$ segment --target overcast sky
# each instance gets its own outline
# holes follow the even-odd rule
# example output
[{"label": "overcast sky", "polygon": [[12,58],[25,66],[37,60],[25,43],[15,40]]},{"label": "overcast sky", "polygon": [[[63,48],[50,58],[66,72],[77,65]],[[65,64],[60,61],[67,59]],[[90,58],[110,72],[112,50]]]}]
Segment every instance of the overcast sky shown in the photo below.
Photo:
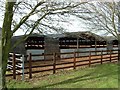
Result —
[{"label": "overcast sky", "polygon": [[[85,27],[86,27],[84,23],[80,21],[82,20],[73,16],[71,16],[70,18],[69,16],[69,21],[71,22],[67,23],[62,23],[61,25],[65,28],[67,32],[71,32],[84,31],[88,31],[87,27],[86,29]],[[24,33],[21,29],[21,33],[20,31],[18,31],[14,34],[15,36],[19,35],[23,35]],[[2,18],[0,21],[0,27],[2,27]],[[103,33],[100,32],[96,33],[101,35]]]},{"label": "overcast sky", "polygon": [[[72,16],[70,17],[69,18],[70,23],[63,23],[62,26],[67,30],[65,31],[72,32],[83,31],[87,31],[88,29],[84,27],[86,27],[84,23],[80,21],[82,20]],[[4,12],[0,12],[0,27],[2,27],[3,19]],[[13,35],[22,35],[25,33],[22,31],[18,31],[20,32],[17,32]],[[97,34],[101,35],[102,34],[104,33],[102,32],[97,32]],[[3,3],[1,3],[1,0],[0,1],[0,5],[3,5]],[[85,1],[87,0],[82,0]],[[107,0],[110,1],[112,0]],[[120,1],[120,0],[116,0],[119,1]],[[77,1],[79,0],[75,0]],[[35,18],[34,16],[33,18]],[[28,0],[26,0],[26,1],[27,1]]]},{"label": "overcast sky", "polygon": [[[78,18],[73,17],[75,16],[70,16],[72,17],[69,17],[69,21],[71,22],[67,23],[62,23],[61,25],[65,28],[67,32],[71,32],[84,31],[88,31],[87,27],[86,29],[85,27],[86,27],[84,23],[80,21],[82,20]],[[21,29],[21,31],[22,32],[18,31],[14,34],[15,36],[19,35],[23,35],[24,33]],[[2,27],[2,21],[0,21],[0,27]],[[103,33],[100,32],[96,33],[101,35]]]},{"label": "overcast sky", "polygon": [[[69,21],[68,19],[69,23],[64,23],[60,24],[67,30],[65,31],[71,32],[84,31],[88,30],[84,28],[85,26],[81,21],[80,19],[74,17],[74,16],[70,16],[72,17],[69,17]],[[0,12],[0,27],[2,27],[3,19],[4,12]],[[14,35],[23,35],[24,34],[23,30],[20,31],[15,33]],[[32,18],[37,18],[35,16]],[[1,2],[0,5],[3,5]],[[2,0],[0,0],[0,1],[1,1]]]}]

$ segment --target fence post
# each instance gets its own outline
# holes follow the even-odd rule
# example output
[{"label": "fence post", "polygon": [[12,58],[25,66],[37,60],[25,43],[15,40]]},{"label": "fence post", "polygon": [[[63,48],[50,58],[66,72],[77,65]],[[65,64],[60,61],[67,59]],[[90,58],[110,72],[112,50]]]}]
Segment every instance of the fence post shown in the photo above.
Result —
[{"label": "fence post", "polygon": [[57,73],[56,72],[56,53],[53,53],[53,74]]},{"label": "fence post", "polygon": [[110,51],[110,63],[111,61],[111,49]]},{"label": "fence post", "polygon": [[25,61],[24,55],[22,55],[22,80],[24,80],[24,59]]},{"label": "fence post", "polygon": [[[120,62],[119,60],[120,60],[120,50],[118,46],[118,64]],[[118,45],[119,46],[119,45]]]},{"label": "fence post", "polygon": [[31,60],[32,62],[32,56],[30,52],[29,57],[29,77],[31,80],[32,76],[32,65]]},{"label": "fence post", "polygon": [[101,64],[102,64],[103,52],[102,50],[101,53]]},{"label": "fence post", "polygon": [[14,52],[12,58],[13,56],[13,79],[16,79],[16,58]]},{"label": "fence post", "polygon": [[73,63],[74,65],[73,69],[76,69],[76,52],[74,52],[74,59]]},{"label": "fence post", "polygon": [[91,51],[89,51],[89,68],[91,65]]}]

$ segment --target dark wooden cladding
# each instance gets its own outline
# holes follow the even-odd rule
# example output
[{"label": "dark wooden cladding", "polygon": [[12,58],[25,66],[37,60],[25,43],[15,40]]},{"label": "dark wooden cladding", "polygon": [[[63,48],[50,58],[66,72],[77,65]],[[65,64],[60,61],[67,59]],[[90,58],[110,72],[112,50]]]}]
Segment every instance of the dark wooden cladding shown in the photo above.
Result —
[{"label": "dark wooden cladding", "polygon": [[[76,45],[77,43],[77,38],[65,37],[61,38],[59,38],[59,45]],[[81,45],[86,45],[90,43],[91,41],[91,44],[94,44],[94,41],[88,40],[82,39],[84,38],[79,38],[78,40]]]},{"label": "dark wooden cladding", "polygon": [[113,40],[112,44],[114,45],[118,45],[118,40]]},{"label": "dark wooden cladding", "polygon": [[[45,47],[45,37],[41,36],[37,37],[35,36],[31,36],[33,37],[28,37],[28,38],[25,42],[25,48],[28,49],[44,49]],[[95,41],[93,38],[93,40],[90,39],[78,38],[79,49],[81,47],[82,48],[86,48],[86,46],[89,47],[94,48],[95,46],[95,42],[96,42],[97,46],[96,47],[98,48],[102,47],[106,47],[107,42],[103,40],[104,41]],[[75,37],[61,37],[57,40],[59,40],[59,48],[62,49],[76,48],[77,46],[77,38]],[[113,40],[112,44],[114,45],[112,46],[118,45],[118,41],[117,40]]]},{"label": "dark wooden cladding", "polygon": [[44,37],[28,37],[28,38],[25,43],[25,48],[28,49],[44,49]]},{"label": "dark wooden cladding", "polygon": [[[77,47],[77,38],[71,37],[61,37],[63,38],[59,38],[59,45],[60,49],[64,49],[75,48]],[[106,43],[106,41],[98,41],[87,39],[79,38],[78,41],[79,47],[85,48],[84,47],[86,48],[86,46],[89,47],[95,47],[95,41],[97,44],[96,48],[97,46],[97,48],[102,47],[105,47]],[[115,43],[114,42],[114,44],[115,44]],[[101,46],[101,45],[102,45],[103,46]]]}]

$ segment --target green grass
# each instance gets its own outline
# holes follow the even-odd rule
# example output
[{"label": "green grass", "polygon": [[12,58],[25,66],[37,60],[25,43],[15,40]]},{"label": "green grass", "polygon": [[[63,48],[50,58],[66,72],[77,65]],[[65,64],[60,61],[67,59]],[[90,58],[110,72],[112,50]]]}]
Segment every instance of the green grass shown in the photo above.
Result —
[{"label": "green grass", "polygon": [[1,38],[0,40],[0,90],[2,87],[2,49],[1,42]]},{"label": "green grass", "polygon": [[49,75],[41,78],[37,78],[26,82],[13,80],[8,81],[7,84],[8,88],[43,88],[41,89],[48,88],[118,88],[118,68],[117,64],[105,64],[101,65],[98,65],[94,67],[86,68],[82,69],[72,70],[61,72],[53,75]]}]

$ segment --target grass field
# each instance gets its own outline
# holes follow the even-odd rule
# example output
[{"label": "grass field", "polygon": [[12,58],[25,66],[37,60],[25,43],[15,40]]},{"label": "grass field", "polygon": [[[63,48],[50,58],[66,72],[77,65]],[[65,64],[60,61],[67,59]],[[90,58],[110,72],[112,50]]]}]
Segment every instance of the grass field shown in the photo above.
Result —
[{"label": "grass field", "polygon": [[0,41],[0,90],[2,87],[2,72],[1,74],[2,70],[2,51],[1,42],[1,38]]},{"label": "grass field", "polygon": [[43,77],[35,78],[32,79],[28,81],[23,81],[11,80],[7,80],[7,87],[10,88],[36,88],[40,89],[49,88],[118,88],[118,68],[117,64],[109,63],[108,64],[98,65],[93,67],[80,69],[78,67],[77,70],[71,70],[57,73],[53,75],[48,75]]}]

